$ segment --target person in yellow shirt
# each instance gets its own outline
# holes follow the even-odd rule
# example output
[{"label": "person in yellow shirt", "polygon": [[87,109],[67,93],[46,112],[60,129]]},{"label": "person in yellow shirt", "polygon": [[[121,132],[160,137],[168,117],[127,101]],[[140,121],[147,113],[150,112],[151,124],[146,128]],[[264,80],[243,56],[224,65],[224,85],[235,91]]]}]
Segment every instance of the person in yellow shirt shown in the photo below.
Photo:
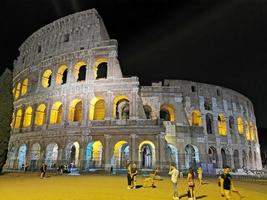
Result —
[{"label": "person in yellow shirt", "polygon": [[203,171],[201,167],[200,166],[197,170],[198,177],[200,185],[204,184],[203,183]]}]

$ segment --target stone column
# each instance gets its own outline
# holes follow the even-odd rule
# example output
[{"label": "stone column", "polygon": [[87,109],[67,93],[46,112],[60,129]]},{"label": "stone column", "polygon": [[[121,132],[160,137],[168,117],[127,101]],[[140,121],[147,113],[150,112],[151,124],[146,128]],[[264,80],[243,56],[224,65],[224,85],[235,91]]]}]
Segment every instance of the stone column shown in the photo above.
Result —
[{"label": "stone column", "polygon": [[105,113],[105,120],[109,120],[112,119],[113,115],[112,117],[113,113],[113,104],[112,100],[114,98],[112,98],[113,96],[111,91],[109,90],[107,93],[105,101],[105,108],[106,106]]},{"label": "stone column", "polygon": [[158,163],[161,169],[168,169],[168,166],[166,162],[165,155],[166,155],[165,148],[166,144],[165,146],[165,135],[167,134],[163,133],[159,133],[161,134],[157,135],[158,145],[158,149],[157,147],[158,151],[157,152],[158,156],[156,156],[159,163]]},{"label": "stone column", "polygon": [[90,52],[89,57],[87,60],[86,75],[86,82],[91,82],[89,81],[95,80],[94,73],[94,69],[95,59],[93,54],[91,53],[93,52]]},{"label": "stone column", "polygon": [[131,149],[130,147],[131,154],[130,159],[136,163],[137,163],[137,166],[139,166],[140,162],[139,164],[140,160],[138,158],[139,149],[138,148],[136,145],[136,139],[138,136],[134,133],[130,135],[131,147],[130,145]]},{"label": "stone column", "polygon": [[104,153],[105,151],[104,158],[104,168],[107,173],[110,169],[111,163],[110,144],[110,140],[111,136],[107,134],[104,135],[105,141],[105,148]]},{"label": "stone column", "polygon": [[217,143],[216,152],[217,150],[218,162],[218,168],[222,168],[223,167],[222,164],[223,166],[222,159],[221,150],[218,145]]},{"label": "stone column", "polygon": [[74,65],[73,61],[72,61],[68,63],[67,66],[68,71],[67,76],[67,83],[72,83],[76,81],[74,77],[74,72],[75,68],[74,70]]},{"label": "stone column", "polygon": [[89,118],[88,119],[89,113],[88,114],[89,110],[89,101],[87,97],[85,96],[83,99],[83,111],[82,115],[83,115],[82,119],[82,123],[81,123],[83,127],[86,126],[87,126]]}]

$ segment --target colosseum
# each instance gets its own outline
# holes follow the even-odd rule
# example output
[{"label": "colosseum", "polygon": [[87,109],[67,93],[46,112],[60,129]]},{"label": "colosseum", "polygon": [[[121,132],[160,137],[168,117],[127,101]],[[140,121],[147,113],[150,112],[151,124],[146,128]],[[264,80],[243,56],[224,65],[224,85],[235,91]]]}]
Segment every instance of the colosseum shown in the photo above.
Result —
[{"label": "colosseum", "polygon": [[95,9],[91,9],[61,18],[41,28],[26,39],[19,49],[20,54],[14,62],[13,81],[14,111],[8,157],[6,168],[15,170],[19,169],[24,165],[28,165],[31,170],[39,169],[40,164],[45,162],[51,170],[57,165],[70,163],[81,171],[100,170],[108,170],[112,167],[119,170],[125,168],[126,160],[131,160],[135,162],[140,170],[148,170],[157,167],[163,170],[168,168],[170,162],[175,163],[180,170],[202,166],[205,173],[213,173],[227,164],[235,169],[262,169],[259,143],[253,106],[250,100],[240,93],[220,86],[181,80],[166,80],[153,83],[149,86],[141,86],[137,77],[123,77],[117,53],[117,41],[110,38],[101,18]]}]

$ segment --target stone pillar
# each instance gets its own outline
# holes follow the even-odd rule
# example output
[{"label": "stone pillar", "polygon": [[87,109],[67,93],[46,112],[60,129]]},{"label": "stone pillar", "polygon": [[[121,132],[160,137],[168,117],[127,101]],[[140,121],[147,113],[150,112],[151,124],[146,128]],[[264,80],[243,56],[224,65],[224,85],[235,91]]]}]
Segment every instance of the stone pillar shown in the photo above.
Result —
[{"label": "stone pillar", "polygon": [[223,167],[222,164],[223,166],[222,159],[221,150],[218,145],[218,142],[217,144],[217,148],[216,148],[218,159],[218,168],[222,168]]},{"label": "stone pillar", "polygon": [[35,126],[35,122],[37,107],[38,105],[37,104],[33,104],[32,107],[32,111],[31,124],[30,123],[31,130],[33,130]]},{"label": "stone pillar", "polygon": [[89,101],[87,97],[82,98],[84,99],[83,102],[83,111],[82,116],[83,114],[82,121],[82,126],[87,126],[89,118],[89,112],[88,114],[89,110]]},{"label": "stone pillar", "polygon": [[104,135],[105,140],[105,144],[104,157],[104,168],[107,173],[110,169],[111,163],[111,159],[110,144],[110,140],[111,136],[107,134]]},{"label": "stone pillar", "polygon": [[87,83],[93,80],[95,80],[94,74],[94,70],[95,60],[94,56],[91,52],[89,55],[89,58],[87,60],[86,75],[86,81]]},{"label": "stone pillar", "polygon": [[122,74],[119,63],[117,57],[117,52],[114,50],[110,52],[108,56],[109,57],[107,69],[107,79],[120,78],[124,77],[122,75]]},{"label": "stone pillar", "polygon": [[130,157],[131,161],[132,161],[136,163],[137,163],[137,166],[141,166],[139,164],[140,164],[140,160],[138,158],[139,149],[138,148],[136,145],[136,138],[138,137],[135,133],[130,135],[131,147],[130,145],[131,149],[130,147],[131,155]]},{"label": "stone pillar", "polygon": [[[157,157],[156,155],[158,163],[161,169],[168,169],[168,166],[166,162],[165,155],[166,157],[165,146],[166,148],[165,135],[167,134],[163,133],[160,133],[158,136],[157,134],[158,146],[157,150],[158,148],[157,155],[158,153]],[[154,165],[153,167],[155,167]]]},{"label": "stone pillar", "polygon": [[74,70],[74,65],[73,61],[72,61],[68,63],[67,66],[68,71],[67,76],[67,81],[68,85],[70,83],[72,83],[76,81],[74,76],[74,72],[75,68]]},{"label": "stone pillar", "polygon": [[112,117],[113,113],[113,101],[112,103],[113,98],[112,98],[113,96],[111,91],[109,90],[107,93],[107,95],[105,101],[105,108],[106,106],[105,113],[105,120],[109,120],[112,119],[113,115]]},{"label": "stone pillar", "polygon": [[53,101],[52,103],[51,100],[48,100],[47,105],[46,103],[46,108],[45,113],[46,111],[45,116],[43,129],[45,129],[43,130],[47,129],[48,126],[50,122],[50,117],[52,105]]}]

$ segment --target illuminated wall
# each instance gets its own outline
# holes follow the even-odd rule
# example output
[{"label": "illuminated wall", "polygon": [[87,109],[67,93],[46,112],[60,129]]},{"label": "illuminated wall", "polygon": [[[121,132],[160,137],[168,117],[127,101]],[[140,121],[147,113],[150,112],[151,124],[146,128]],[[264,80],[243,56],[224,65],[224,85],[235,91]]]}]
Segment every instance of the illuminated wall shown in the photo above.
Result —
[{"label": "illuminated wall", "polygon": [[46,105],[44,104],[40,104],[37,108],[35,116],[35,125],[40,126],[44,124],[45,119],[46,115],[45,116],[46,110]]},{"label": "illuminated wall", "polygon": [[224,136],[227,135],[227,128],[225,116],[223,114],[219,114],[218,117],[218,130],[219,134]]},{"label": "illuminated wall", "polygon": [[58,101],[54,103],[51,110],[50,115],[50,124],[58,124],[62,122],[62,114],[63,116],[62,103]]},{"label": "illuminated wall", "polygon": [[192,114],[192,125],[195,126],[202,126],[202,117],[200,112],[198,111],[193,111]]},{"label": "illuminated wall", "polygon": [[31,123],[32,115],[32,106],[31,108],[30,106],[26,108],[24,116],[23,127],[28,128],[26,127],[30,127]]}]

